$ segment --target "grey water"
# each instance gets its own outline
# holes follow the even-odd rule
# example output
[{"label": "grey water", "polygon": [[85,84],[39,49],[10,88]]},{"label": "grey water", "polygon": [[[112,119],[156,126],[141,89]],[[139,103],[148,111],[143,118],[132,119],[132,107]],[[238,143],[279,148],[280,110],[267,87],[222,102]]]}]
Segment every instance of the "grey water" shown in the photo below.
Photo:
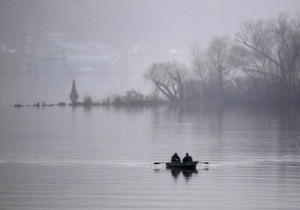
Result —
[{"label": "grey water", "polygon": [[[94,107],[87,109],[80,107],[29,107],[15,108],[11,106],[0,106],[0,209],[153,209],[300,209],[300,109],[289,108],[285,109],[227,107],[222,109],[199,106],[165,106],[152,107]],[[209,164],[198,164],[196,172],[174,171],[165,168],[164,164],[154,165],[153,162],[168,161],[175,151],[182,157],[187,152],[196,160],[209,162]]]}]

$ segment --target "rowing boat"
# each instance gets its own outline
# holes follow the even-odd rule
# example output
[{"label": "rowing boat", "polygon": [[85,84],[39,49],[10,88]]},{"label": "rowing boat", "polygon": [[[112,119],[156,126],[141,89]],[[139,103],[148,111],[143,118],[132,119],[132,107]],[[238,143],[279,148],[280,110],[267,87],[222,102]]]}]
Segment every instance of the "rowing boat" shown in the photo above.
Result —
[{"label": "rowing boat", "polygon": [[198,163],[198,161],[194,161],[192,162],[166,162],[166,167],[168,168],[172,168],[187,169],[195,169]]}]

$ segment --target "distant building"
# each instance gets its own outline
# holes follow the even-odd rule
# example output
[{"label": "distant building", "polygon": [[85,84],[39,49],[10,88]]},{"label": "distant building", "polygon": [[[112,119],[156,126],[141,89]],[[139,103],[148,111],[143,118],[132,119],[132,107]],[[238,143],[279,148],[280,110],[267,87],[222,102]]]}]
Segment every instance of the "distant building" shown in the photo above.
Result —
[{"label": "distant building", "polygon": [[111,56],[112,48],[105,45],[99,43],[85,42],[69,42],[58,41],[54,42],[51,42],[42,46],[38,48],[37,53],[37,58],[42,62],[46,63],[50,61],[57,61],[64,65],[73,69],[78,69],[89,68],[96,69],[100,67],[108,65],[110,61]]}]

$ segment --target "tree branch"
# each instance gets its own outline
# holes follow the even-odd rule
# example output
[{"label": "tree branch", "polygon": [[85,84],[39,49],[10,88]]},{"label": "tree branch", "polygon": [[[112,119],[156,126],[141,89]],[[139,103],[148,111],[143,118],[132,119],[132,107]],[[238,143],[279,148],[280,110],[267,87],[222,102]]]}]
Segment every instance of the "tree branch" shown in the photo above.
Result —
[{"label": "tree branch", "polygon": [[283,68],[277,61],[264,53],[256,48],[251,46],[251,45],[248,44],[239,40],[236,39],[234,40],[242,44],[258,53],[271,61],[280,68]]}]

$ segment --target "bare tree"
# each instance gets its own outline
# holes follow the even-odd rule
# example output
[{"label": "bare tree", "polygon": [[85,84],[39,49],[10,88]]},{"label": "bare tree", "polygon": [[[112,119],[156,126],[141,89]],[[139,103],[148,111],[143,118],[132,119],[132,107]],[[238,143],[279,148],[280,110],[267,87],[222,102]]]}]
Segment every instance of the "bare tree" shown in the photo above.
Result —
[{"label": "bare tree", "polygon": [[205,51],[203,47],[197,42],[194,42],[191,47],[191,67],[193,72],[195,76],[195,78],[193,81],[189,81],[189,86],[193,85],[193,90],[194,94],[199,95],[201,96],[199,97],[204,97],[205,90],[207,87],[207,69],[205,65]]},{"label": "bare tree", "polygon": [[232,48],[232,43],[229,37],[227,36],[223,36],[219,37],[214,37],[210,42],[206,51],[206,60],[205,65],[212,77],[217,83],[218,88],[219,98],[221,101],[224,97],[224,89],[225,79],[232,70],[236,68],[236,64],[233,59]]},{"label": "bare tree", "polygon": [[204,59],[205,55],[204,48],[200,46],[201,45],[197,42],[194,42],[191,47],[191,63],[193,72],[198,76],[201,81],[204,80],[205,80],[206,76],[207,70],[205,67],[204,63]]},{"label": "bare tree", "polygon": [[174,62],[156,63],[152,64],[144,76],[146,80],[148,80],[152,81],[155,86],[163,93],[163,95],[167,97],[169,101],[174,102],[178,101],[183,101],[184,99],[184,80],[187,74],[187,69],[185,65],[176,61],[172,61]]},{"label": "bare tree", "polygon": [[293,19],[285,14],[279,14],[276,20],[250,22],[245,22],[240,31],[236,36],[236,40],[243,49],[241,54],[243,58],[248,63],[242,69],[250,75],[257,75],[267,80],[270,84],[270,88],[277,90],[280,99],[290,103],[295,97],[299,80],[298,78],[300,51],[300,26],[299,17]]}]

